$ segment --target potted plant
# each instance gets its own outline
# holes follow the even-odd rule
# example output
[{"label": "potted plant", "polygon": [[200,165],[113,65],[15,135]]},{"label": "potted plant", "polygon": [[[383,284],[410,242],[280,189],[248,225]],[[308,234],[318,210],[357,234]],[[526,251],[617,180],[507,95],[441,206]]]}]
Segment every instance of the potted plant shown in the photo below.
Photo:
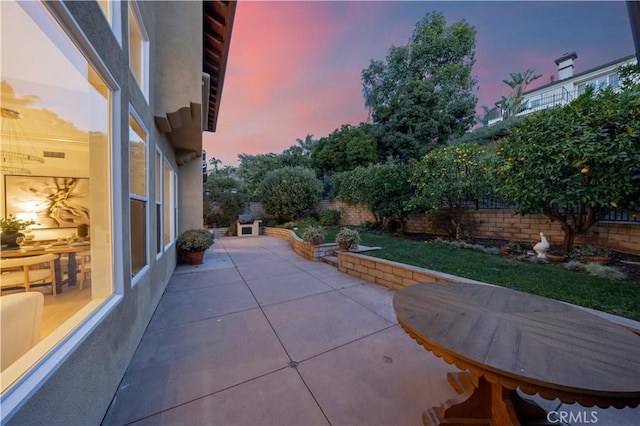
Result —
[{"label": "potted plant", "polygon": [[357,249],[360,241],[360,236],[357,230],[348,228],[341,228],[339,232],[336,235],[335,241],[338,245],[341,250]]},{"label": "potted plant", "polygon": [[302,238],[305,242],[311,244],[316,245],[322,243],[325,235],[325,232],[323,228],[319,226],[309,225],[311,226],[307,226],[303,233]]},{"label": "potted plant", "polygon": [[191,229],[182,233],[177,240],[177,247],[181,254],[182,261],[186,259],[190,264],[202,264],[203,262],[204,253],[214,242],[214,235],[205,229]]},{"label": "potted plant", "polygon": [[1,244],[10,247],[17,247],[16,238],[25,235],[19,232],[25,229],[29,226],[36,224],[36,222],[32,220],[21,220],[10,214],[8,217],[0,219],[1,239]]}]

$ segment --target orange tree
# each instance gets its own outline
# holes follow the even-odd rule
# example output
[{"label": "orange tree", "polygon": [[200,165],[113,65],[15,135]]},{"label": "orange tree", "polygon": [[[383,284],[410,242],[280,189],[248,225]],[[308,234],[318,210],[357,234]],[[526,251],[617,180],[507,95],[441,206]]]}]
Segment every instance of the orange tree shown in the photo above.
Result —
[{"label": "orange tree", "polygon": [[532,114],[516,125],[499,145],[493,169],[496,175],[498,192],[508,200],[517,204],[519,213],[541,213],[553,221],[559,221],[564,235],[563,247],[565,254],[571,250],[576,236],[583,234],[613,208],[618,208],[635,215],[640,208],[640,83],[625,84],[624,90],[618,91],[608,88],[596,92],[591,88],[569,105],[545,110]]},{"label": "orange tree", "polygon": [[485,166],[486,150],[482,147],[474,143],[463,143],[434,149],[425,155],[418,161],[412,162],[415,168],[413,175],[410,180],[415,189],[414,196],[410,205],[417,210],[431,212],[437,216],[438,212],[442,215],[442,221],[437,221],[450,235],[460,239],[469,235],[472,225],[467,218],[467,212],[468,206],[486,193],[488,180]]}]

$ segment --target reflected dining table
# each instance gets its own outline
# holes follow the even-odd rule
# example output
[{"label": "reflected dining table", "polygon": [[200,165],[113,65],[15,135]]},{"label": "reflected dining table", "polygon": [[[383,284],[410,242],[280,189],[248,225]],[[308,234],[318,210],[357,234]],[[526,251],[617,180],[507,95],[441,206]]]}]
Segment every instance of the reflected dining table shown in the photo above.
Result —
[{"label": "reflected dining table", "polygon": [[21,248],[2,248],[0,255],[1,258],[14,258],[47,254],[68,254],[68,267],[67,280],[63,280],[63,275],[61,263],[59,257],[54,261],[55,269],[56,289],[56,293],[62,293],[62,285],[66,283],[70,286],[77,286],[77,269],[78,265],[76,253],[83,252],[90,249],[90,243],[54,244],[44,245],[39,247],[33,246],[25,246]]},{"label": "reflected dining table", "polygon": [[519,425],[530,421],[545,424],[547,412],[515,391],[551,400],[558,399],[567,404],[577,403],[586,407],[636,407],[640,402],[640,336],[631,330],[578,307],[558,301],[501,287],[470,283],[451,283],[440,282],[413,285],[399,291],[394,297],[393,306],[400,325],[418,344],[465,372],[448,374],[447,379],[460,395],[424,412],[422,419],[425,425],[467,424],[482,425]]}]

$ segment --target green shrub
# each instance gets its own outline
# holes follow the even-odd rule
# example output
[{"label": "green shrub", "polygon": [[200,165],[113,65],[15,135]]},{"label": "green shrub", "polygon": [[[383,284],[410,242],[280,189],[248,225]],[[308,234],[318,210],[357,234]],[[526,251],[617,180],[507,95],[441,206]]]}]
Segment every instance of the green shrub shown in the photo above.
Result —
[{"label": "green shrub", "polygon": [[380,164],[368,167],[358,167],[350,171],[338,173],[334,176],[333,196],[349,204],[364,204],[374,215],[378,226],[385,229],[390,229],[396,226],[402,227],[410,211],[408,205],[414,194],[414,189],[409,182],[412,173],[410,166],[402,164]]},{"label": "green shrub", "polygon": [[302,238],[305,242],[311,244],[318,239],[322,240],[326,235],[323,227],[310,225],[311,226],[307,226],[303,233]]},{"label": "green shrub", "polygon": [[339,224],[340,215],[340,211],[336,210],[327,209],[320,212],[318,220],[319,225],[324,226],[333,226]]},{"label": "green shrub", "polygon": [[316,206],[322,194],[322,183],[317,179],[313,170],[302,167],[287,167],[268,172],[260,187],[260,194],[261,202],[266,212],[283,220],[293,220],[303,215],[304,212],[309,210]]},{"label": "green shrub", "polygon": [[177,248],[181,251],[187,253],[191,252],[204,251],[214,244],[214,235],[205,229],[191,229],[183,232],[177,239]]}]

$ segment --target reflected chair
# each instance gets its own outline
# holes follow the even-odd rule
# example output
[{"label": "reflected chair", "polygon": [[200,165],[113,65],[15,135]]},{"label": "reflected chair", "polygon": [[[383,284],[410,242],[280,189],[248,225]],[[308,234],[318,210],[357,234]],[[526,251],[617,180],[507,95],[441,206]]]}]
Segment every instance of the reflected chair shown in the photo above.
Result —
[{"label": "reflected chair", "polygon": [[0,297],[0,346],[1,350],[0,357],[1,371],[6,368],[27,352],[39,342],[40,338],[44,297],[41,292],[30,292],[7,295]]},{"label": "reflected chair", "polygon": [[54,262],[59,256],[55,254],[46,254],[35,256],[27,256],[18,258],[0,259],[0,268],[3,272],[0,276],[0,288],[17,287],[24,287],[26,292],[29,292],[31,285],[39,283],[49,284],[52,288],[52,296],[56,296],[55,266]]},{"label": "reflected chair", "polygon": [[90,274],[91,270],[91,250],[89,249],[83,251],[61,255],[60,260],[60,265],[62,273],[69,277],[72,273],[69,269],[69,257],[74,255],[76,267],[75,275],[81,291],[84,287],[85,279],[87,274]]},{"label": "reflected chair", "polygon": [[79,286],[81,291],[83,289],[85,280],[86,279],[86,275],[91,273],[91,250],[88,250],[77,253],[78,259]]}]

